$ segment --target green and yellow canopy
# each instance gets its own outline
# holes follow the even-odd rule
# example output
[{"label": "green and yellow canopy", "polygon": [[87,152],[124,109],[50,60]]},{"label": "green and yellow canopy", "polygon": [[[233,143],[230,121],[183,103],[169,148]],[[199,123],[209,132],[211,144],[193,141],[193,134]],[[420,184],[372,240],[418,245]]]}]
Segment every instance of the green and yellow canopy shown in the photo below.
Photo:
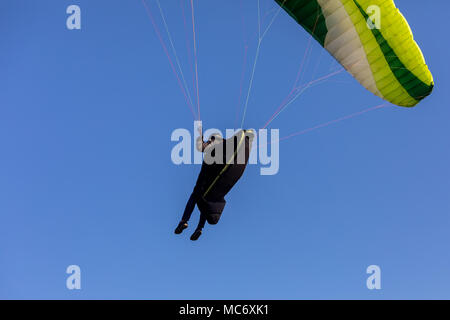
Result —
[{"label": "green and yellow canopy", "polygon": [[301,25],[328,51],[367,89],[378,96],[396,105],[408,107],[414,106],[420,101],[431,93],[434,85],[432,74],[429,70],[422,53],[414,38],[408,23],[397,8],[392,0],[274,0],[285,10]]}]

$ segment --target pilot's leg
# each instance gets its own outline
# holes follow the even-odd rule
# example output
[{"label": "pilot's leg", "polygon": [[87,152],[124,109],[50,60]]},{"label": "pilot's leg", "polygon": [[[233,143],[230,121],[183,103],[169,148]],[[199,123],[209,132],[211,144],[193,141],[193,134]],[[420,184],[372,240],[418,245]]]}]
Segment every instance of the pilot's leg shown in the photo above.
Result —
[{"label": "pilot's leg", "polygon": [[181,234],[188,226],[187,222],[188,222],[192,214],[196,204],[197,200],[197,195],[195,191],[191,194],[191,195],[186,205],[182,218],[177,227],[175,230],[175,234]]},{"label": "pilot's leg", "polygon": [[197,239],[201,236],[203,227],[204,227],[207,219],[206,218],[204,215],[205,214],[200,214],[200,218],[199,222],[195,231],[191,236],[190,239],[194,241],[199,240]]}]

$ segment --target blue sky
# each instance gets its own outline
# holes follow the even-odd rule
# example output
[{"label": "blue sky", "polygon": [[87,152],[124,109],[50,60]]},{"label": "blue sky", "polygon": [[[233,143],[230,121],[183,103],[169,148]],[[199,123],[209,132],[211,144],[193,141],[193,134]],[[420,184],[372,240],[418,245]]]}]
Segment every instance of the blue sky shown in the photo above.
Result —
[{"label": "blue sky", "polygon": [[[449,45],[444,35],[450,3],[440,0],[424,6],[423,1],[395,1],[409,22],[437,83],[433,94],[413,109],[390,107],[377,110],[280,142],[280,172],[274,176],[260,176],[258,166],[250,166],[242,179],[227,197],[228,203],[219,225],[207,227],[198,242],[188,240],[199,215],[195,211],[190,229],[179,237],[172,234],[199,172],[199,166],[175,166],[170,160],[172,130],[192,127],[194,121],[141,1],[48,1],[5,0],[1,2],[0,117],[0,298],[33,299],[384,299],[450,298],[450,261],[448,246],[450,242],[449,101]],[[235,127],[245,44],[249,50],[243,90],[245,94],[256,49],[257,1],[212,1],[195,1],[200,103],[204,127],[229,128]],[[310,36],[282,11],[263,40],[244,126],[258,128],[266,122],[292,86]],[[378,105],[383,102],[361,87],[350,75],[342,73],[307,91],[271,124],[283,136]],[[186,41],[192,44],[192,32],[184,27],[180,0],[165,0],[161,3],[192,93],[192,75]],[[314,42],[304,73],[303,83],[336,70],[338,64]],[[82,290],[69,291],[65,286],[67,265],[78,264],[82,271]],[[373,264],[382,267],[382,290],[369,291],[366,287],[366,268]],[[82,9],[82,31],[66,29],[66,8],[75,3]],[[272,0],[261,0],[261,13],[271,13],[276,7]],[[162,32],[164,28],[154,0],[147,0]]]}]

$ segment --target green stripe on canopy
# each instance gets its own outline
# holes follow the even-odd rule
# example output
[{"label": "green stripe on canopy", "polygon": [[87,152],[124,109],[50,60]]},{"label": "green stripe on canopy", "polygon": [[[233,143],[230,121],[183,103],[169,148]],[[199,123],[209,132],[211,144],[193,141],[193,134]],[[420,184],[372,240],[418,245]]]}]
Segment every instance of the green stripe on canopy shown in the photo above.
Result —
[{"label": "green stripe on canopy", "polygon": [[[371,30],[379,46],[383,53],[385,59],[394,75],[398,81],[411,97],[418,101],[422,100],[432,92],[434,85],[432,84],[428,85],[422,81],[417,77],[408,69],[405,66],[379,30],[373,27]],[[353,0],[366,21],[369,17],[359,4],[357,0]]]},{"label": "green stripe on canopy", "polygon": [[293,18],[301,25],[323,46],[324,46],[326,36],[328,31],[321,7],[316,0],[275,0],[283,9],[287,11],[289,15]]}]

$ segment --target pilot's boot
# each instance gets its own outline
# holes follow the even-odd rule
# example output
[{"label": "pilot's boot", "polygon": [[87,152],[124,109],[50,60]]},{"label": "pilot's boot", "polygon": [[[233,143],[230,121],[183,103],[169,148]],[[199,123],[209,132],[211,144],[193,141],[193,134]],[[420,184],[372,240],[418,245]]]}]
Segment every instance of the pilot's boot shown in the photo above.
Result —
[{"label": "pilot's boot", "polygon": [[187,228],[188,226],[187,222],[183,221],[179,221],[181,222],[179,223],[175,230],[175,234],[180,234],[184,231],[183,230]]},{"label": "pilot's boot", "polygon": [[197,239],[201,236],[202,232],[202,229],[196,229],[194,233],[191,235],[190,240],[194,241],[199,240]]}]

